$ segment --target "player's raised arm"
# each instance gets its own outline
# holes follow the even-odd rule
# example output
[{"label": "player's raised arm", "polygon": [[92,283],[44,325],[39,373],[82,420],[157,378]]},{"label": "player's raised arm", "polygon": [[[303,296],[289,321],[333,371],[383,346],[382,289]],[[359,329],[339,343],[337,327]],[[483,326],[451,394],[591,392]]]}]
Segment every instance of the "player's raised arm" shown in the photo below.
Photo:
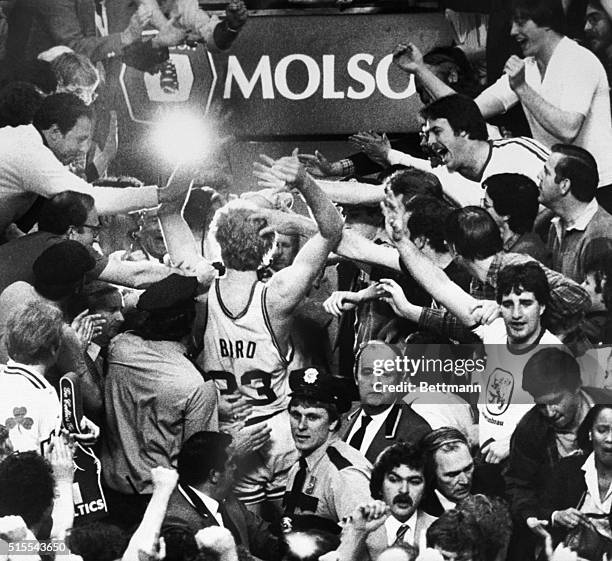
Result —
[{"label": "player's raised arm", "polygon": [[285,182],[287,187],[298,189],[306,201],[319,230],[302,248],[297,255],[292,265],[275,274],[269,282],[269,296],[275,300],[280,311],[290,312],[300,302],[310,289],[316,278],[324,266],[329,253],[336,248],[342,236],[343,220],[335,206],[305,169],[295,154],[293,156],[282,158],[273,163],[268,160],[268,172]]}]

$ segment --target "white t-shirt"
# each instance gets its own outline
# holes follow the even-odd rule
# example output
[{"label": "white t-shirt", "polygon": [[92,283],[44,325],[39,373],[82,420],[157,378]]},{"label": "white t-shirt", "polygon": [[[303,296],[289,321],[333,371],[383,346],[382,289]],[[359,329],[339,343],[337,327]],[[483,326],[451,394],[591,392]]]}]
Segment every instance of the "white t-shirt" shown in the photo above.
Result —
[{"label": "white t-shirt", "polygon": [[486,368],[480,380],[471,380],[481,384],[482,389],[478,404],[479,416],[479,441],[481,447],[491,440],[509,439],[522,417],[533,407],[534,401],[532,396],[522,388],[523,371],[526,363],[536,352],[547,346],[562,347],[562,342],[548,330],[544,331],[538,341],[523,351],[514,351],[509,349],[505,323],[501,317],[491,324],[482,328],[481,332],[486,354]]},{"label": "white t-shirt", "polygon": [[[589,151],[597,161],[600,179],[599,186],[612,184],[612,159],[609,154],[612,146],[612,127],[609,86],[605,70],[595,55],[565,36],[556,47],[548,64],[543,79],[535,59],[531,56],[525,59],[525,75],[526,83],[551,104],[561,110],[585,115],[583,124],[577,136],[572,143]],[[504,75],[477,97],[476,102],[481,108],[500,103],[507,110],[519,101],[517,94],[511,89],[508,76]],[[534,114],[524,107],[533,137],[547,147],[564,141],[549,133],[537,120]]]},{"label": "white t-shirt", "polygon": [[457,204],[463,207],[471,205],[480,206],[480,202],[484,195],[481,183],[493,175],[504,173],[517,173],[525,175],[530,178],[537,184],[539,175],[550,153],[547,148],[535,140],[525,137],[508,138],[489,141],[490,147],[490,154],[484,166],[479,180],[475,181],[468,179],[457,172],[449,172],[445,165],[433,168],[429,160],[416,158],[396,150],[390,150],[388,157],[390,164],[400,164],[415,167],[434,174],[439,179],[445,194]]},{"label": "white t-shirt", "polygon": [[0,421],[8,430],[10,439],[15,451],[23,452],[31,450],[41,452],[41,444],[47,442],[53,434],[59,434],[61,422],[61,408],[59,398],[55,390],[45,378],[26,365],[9,360],[7,364],[0,373]]}]

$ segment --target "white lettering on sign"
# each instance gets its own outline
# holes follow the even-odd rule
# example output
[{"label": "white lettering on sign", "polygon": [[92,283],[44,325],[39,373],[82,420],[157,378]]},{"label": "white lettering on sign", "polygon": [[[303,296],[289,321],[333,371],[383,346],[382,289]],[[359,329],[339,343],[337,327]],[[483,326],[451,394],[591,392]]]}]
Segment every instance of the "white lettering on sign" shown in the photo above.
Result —
[{"label": "white lettering on sign", "polygon": [[[336,90],[336,75],[335,55],[323,55],[320,63],[312,57],[304,54],[294,54],[283,57],[277,64],[273,73],[269,55],[263,55],[249,79],[245,73],[236,55],[229,55],[223,96],[225,100],[232,97],[233,84],[235,83],[242,97],[249,100],[258,83],[261,83],[262,99],[275,99],[275,89],[279,96],[291,100],[305,100],[316,94],[322,86],[322,99],[366,99],[373,95],[377,89],[383,96],[394,100],[407,98],[415,93],[414,81],[411,76],[409,84],[403,91],[396,91],[391,88],[389,81],[389,70],[392,63],[392,54],[387,55],[378,62],[377,66],[373,68],[374,56],[366,53],[357,53],[348,60],[346,70],[348,77],[359,84],[360,88],[349,86],[346,91]],[[289,87],[287,76],[290,65],[304,69],[307,77],[305,85],[298,91]]]},{"label": "white lettering on sign", "polygon": [[356,54],[349,59],[347,66],[348,74],[356,81],[363,85],[363,89],[360,91],[355,90],[351,85],[348,89],[347,96],[350,99],[366,99],[374,93],[376,88],[376,79],[367,70],[363,69],[359,66],[359,62],[364,62],[369,66],[371,66],[374,60],[373,54]]},{"label": "white lettering on sign", "polygon": [[344,99],[344,92],[335,90],[335,55],[323,55],[322,59],[323,61],[323,99]]},{"label": "white lettering on sign", "polygon": [[[321,72],[315,60],[306,55],[295,54],[286,56],[279,61],[274,72],[274,81],[279,94],[284,97],[291,100],[302,100],[311,97],[318,90],[321,79]],[[287,71],[290,63],[299,61],[303,63],[306,68],[308,77],[307,85],[303,91],[299,93],[292,92],[287,83]]]},{"label": "white lettering on sign", "polygon": [[227,76],[224,93],[224,98],[229,98],[231,94],[231,89],[232,79],[235,79],[238,86],[244,98],[248,99],[252,93],[258,81],[261,81],[262,89],[262,97],[265,99],[274,99],[274,92],[269,55],[262,56],[250,80],[248,80],[237,58],[232,54],[228,59],[228,63]]},{"label": "white lettering on sign", "polygon": [[415,90],[412,78],[409,85],[403,92],[396,92],[391,89],[388,79],[388,74],[392,61],[393,55],[389,54],[382,59],[378,65],[376,71],[376,83],[379,90],[385,97],[392,99],[404,99],[415,93]]}]

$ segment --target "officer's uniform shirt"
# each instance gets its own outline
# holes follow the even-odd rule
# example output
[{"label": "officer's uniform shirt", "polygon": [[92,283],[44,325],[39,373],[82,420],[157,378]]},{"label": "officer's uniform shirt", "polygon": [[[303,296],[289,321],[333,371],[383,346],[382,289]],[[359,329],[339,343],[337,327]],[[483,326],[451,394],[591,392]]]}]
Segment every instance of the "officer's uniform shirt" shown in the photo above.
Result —
[{"label": "officer's uniform shirt", "polygon": [[[300,503],[299,498],[293,514],[313,514],[337,522],[350,515],[359,504],[371,501],[369,486],[372,465],[362,454],[347,443],[335,438],[317,449],[306,457],[307,473],[302,492],[306,497],[305,501]],[[291,493],[293,486],[293,482],[300,467],[296,463],[289,472],[287,483],[287,494]]]}]

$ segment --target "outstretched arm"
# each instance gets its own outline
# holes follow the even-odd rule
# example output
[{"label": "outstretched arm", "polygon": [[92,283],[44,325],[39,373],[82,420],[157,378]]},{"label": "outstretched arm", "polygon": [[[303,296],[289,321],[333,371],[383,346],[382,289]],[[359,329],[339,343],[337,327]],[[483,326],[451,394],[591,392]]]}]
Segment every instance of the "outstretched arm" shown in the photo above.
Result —
[{"label": "outstretched arm", "polygon": [[331,201],[313,179],[306,172],[304,166],[298,161],[297,153],[290,157],[282,158],[275,162],[266,157],[267,167],[263,165],[256,166],[259,172],[270,173],[286,183],[287,187],[298,189],[304,198],[318,227],[318,232],[301,248],[292,265],[275,274],[269,282],[269,295],[277,301],[277,309],[288,313],[300,302],[310,289],[321,270],[325,265],[329,253],[337,247],[342,234],[343,218]]},{"label": "outstretched arm", "polygon": [[427,66],[423,61],[423,56],[419,49],[414,44],[410,43],[401,43],[397,45],[393,52],[393,62],[400,68],[406,72],[415,76],[435,100],[457,92],[437,77]]},{"label": "outstretched arm", "polygon": [[356,205],[360,204],[369,205],[374,205],[380,203],[384,198],[384,189],[383,185],[374,185],[356,182],[346,182],[323,180],[317,180],[318,185],[331,200],[340,204],[347,204]]},{"label": "outstretched arm", "polygon": [[344,228],[341,241],[336,250],[337,254],[348,259],[381,266],[397,271],[401,271],[399,263],[399,254],[397,249],[382,245],[378,245],[364,237],[349,228]]},{"label": "outstretched arm", "polygon": [[405,222],[403,216],[405,210],[401,204],[394,212],[388,212],[385,217],[386,229],[393,240],[399,252],[400,257],[411,275],[436,301],[452,313],[464,324],[470,326],[476,323],[472,313],[479,305],[478,301],[449,279],[445,272],[437,266],[418,249],[410,239],[409,232],[402,226]]},{"label": "outstretched arm", "polygon": [[177,271],[156,261],[149,260],[135,261],[130,261],[114,258],[110,258],[107,265],[101,273],[99,279],[106,282],[137,289],[143,289],[154,283],[164,279],[172,273]]},{"label": "outstretched arm", "polygon": [[193,174],[189,166],[184,165],[177,168],[168,181],[167,188],[177,185],[180,191],[184,191],[184,196],[163,202],[160,206],[157,213],[166,246],[172,262],[176,264],[196,262],[200,257],[198,248],[192,232],[183,216],[183,211],[189,197]]},{"label": "outstretched arm", "polygon": [[449,279],[447,275],[429,259],[419,251],[415,245],[405,236],[396,243],[402,260],[413,277],[434,299],[457,317],[464,324],[470,326],[475,323],[472,314],[473,310],[478,306],[478,301]]}]

